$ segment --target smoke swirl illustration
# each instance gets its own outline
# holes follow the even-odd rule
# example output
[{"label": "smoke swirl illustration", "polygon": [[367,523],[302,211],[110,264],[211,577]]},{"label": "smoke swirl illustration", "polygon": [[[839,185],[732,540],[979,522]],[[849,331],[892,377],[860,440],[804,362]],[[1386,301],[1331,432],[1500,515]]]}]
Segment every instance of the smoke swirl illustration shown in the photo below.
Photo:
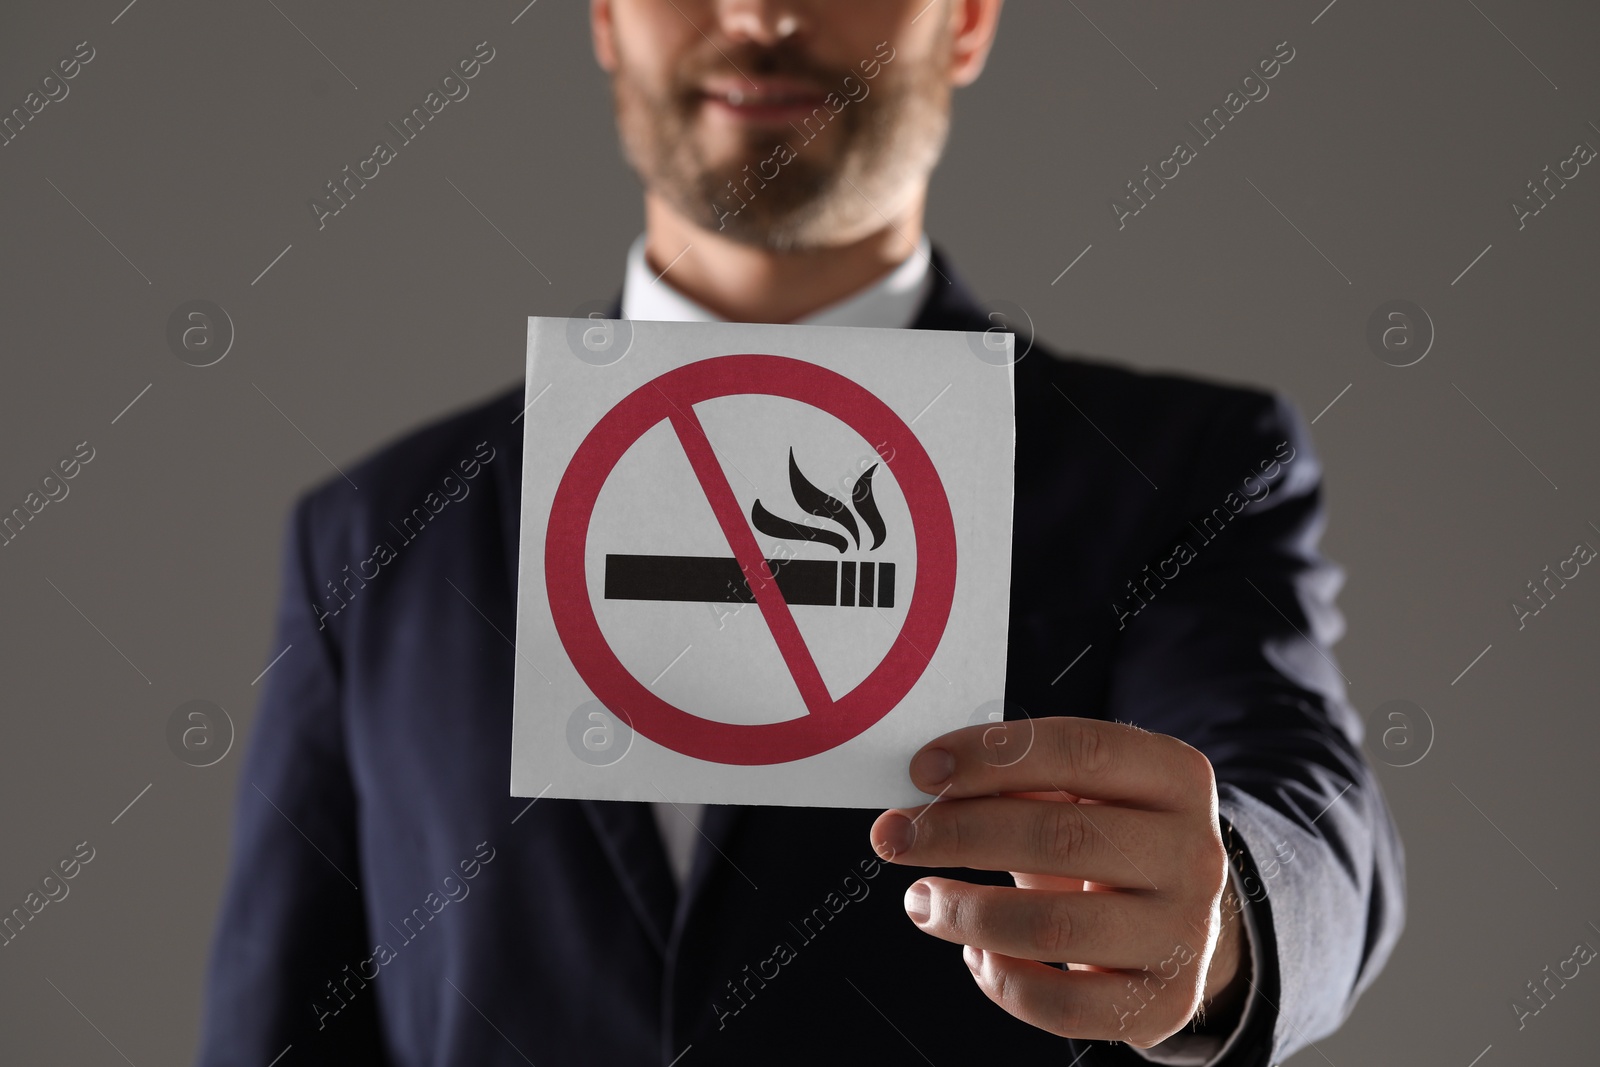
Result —
[{"label": "smoke swirl illustration", "polygon": [[[800,470],[791,447],[789,454],[790,487],[796,503],[806,513],[835,522],[849,534],[850,540],[835,532],[786,519],[771,512],[758,500],[752,505],[751,520],[756,529],[764,534],[789,540],[808,540],[828,545],[843,555],[853,542],[858,549],[861,545],[861,532],[855,516],[844,501],[830,495],[810,482]],[[873,537],[872,549],[879,547],[886,538],[886,526],[873,496],[873,475],[878,467],[876,463],[858,478],[850,494],[855,510]]]}]

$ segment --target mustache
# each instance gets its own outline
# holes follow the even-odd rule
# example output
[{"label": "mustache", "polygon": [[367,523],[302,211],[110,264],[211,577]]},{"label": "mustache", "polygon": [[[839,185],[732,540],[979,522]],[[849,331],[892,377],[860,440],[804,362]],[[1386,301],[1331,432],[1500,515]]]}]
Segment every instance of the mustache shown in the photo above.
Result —
[{"label": "mustache", "polygon": [[856,72],[851,66],[837,67],[818,61],[799,46],[788,44],[769,46],[749,44],[721,48],[705,40],[701,46],[680,62],[674,74],[674,95],[689,99],[698,96],[701,86],[710,75],[733,73],[747,78],[774,77],[792,78],[812,83],[822,92],[836,86]]}]

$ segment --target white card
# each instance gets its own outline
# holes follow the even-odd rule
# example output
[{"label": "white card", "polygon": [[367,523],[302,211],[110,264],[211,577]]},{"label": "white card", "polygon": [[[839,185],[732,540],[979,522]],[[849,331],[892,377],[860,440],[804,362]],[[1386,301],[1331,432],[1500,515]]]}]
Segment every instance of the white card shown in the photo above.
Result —
[{"label": "white card", "polygon": [[1001,717],[1008,627],[1014,448],[1010,334],[742,324],[529,318],[511,794],[590,799],[859,807],[905,806],[927,801],[908,778],[908,761],[920,746],[948,730]]}]

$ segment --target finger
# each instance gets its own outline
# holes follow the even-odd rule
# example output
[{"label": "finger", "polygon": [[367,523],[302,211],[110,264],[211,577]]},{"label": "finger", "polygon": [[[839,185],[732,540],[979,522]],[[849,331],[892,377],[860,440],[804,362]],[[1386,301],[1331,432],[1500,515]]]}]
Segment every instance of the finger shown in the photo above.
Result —
[{"label": "finger", "polygon": [[1181,856],[1168,842],[1182,840],[1181,816],[1171,813],[1003,797],[983,797],[938,803],[916,813],[894,810],[881,814],[869,831],[878,855],[894,862],[918,866],[959,867],[1074,877],[1121,888],[1157,890],[1164,884],[1155,880],[1170,875]]},{"label": "finger", "polygon": [[1064,971],[1037,961],[1017,958],[968,946],[963,955],[978,985],[990,999],[1021,1021],[1063,1037],[1091,1040],[1121,1041],[1146,1049],[1176,1032],[1197,1011],[1201,995],[1192,982],[1179,979],[1164,983],[1145,975],[1076,970]]},{"label": "finger", "polygon": [[1051,962],[1087,964],[1119,969],[1157,968],[1170,949],[1173,939],[1163,928],[1152,900],[1124,893],[1057,892],[974,885],[948,878],[932,877],[916,881],[904,894],[907,914],[921,930],[940,939],[1016,957]]},{"label": "finger", "polygon": [[1006,793],[1054,791],[1142,808],[1186,810],[1204,802],[1208,791],[1215,792],[1211,762],[1196,749],[1175,738],[1123,724],[1082,718],[1056,716],[975,725],[948,733],[929,743],[914,756],[909,767],[913,783],[924,792],[943,795],[948,799]]}]

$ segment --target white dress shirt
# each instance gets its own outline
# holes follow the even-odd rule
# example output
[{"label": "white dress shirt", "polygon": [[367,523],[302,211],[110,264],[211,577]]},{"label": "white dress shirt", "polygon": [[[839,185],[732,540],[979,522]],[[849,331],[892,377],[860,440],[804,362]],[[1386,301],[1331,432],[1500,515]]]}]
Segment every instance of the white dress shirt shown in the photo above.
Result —
[{"label": "white dress shirt", "polygon": [[[824,308],[799,321],[813,325],[909,328],[925,299],[931,273],[931,244],[923,233],[915,249],[899,266],[864,290]],[[667,321],[721,321],[717,316],[671,286],[666,277],[651,269],[645,257],[646,236],[642,233],[629,248],[622,297],[622,314],[625,319]],[[704,805],[653,802],[653,808],[674,877],[680,886],[685,882],[692,862]]]},{"label": "white dress shirt", "polygon": [[[933,283],[930,240],[922,233],[915,248],[894,270],[863,290],[799,320],[800,324],[889,328],[909,328],[914,321]],[[721,321],[719,317],[671,286],[666,274],[652,270],[645,256],[646,234],[642,234],[629,246],[622,297],[622,314],[625,319],[667,321]],[[1257,996],[1251,996],[1237,1029],[1226,1037],[1179,1032],[1153,1049],[1133,1050],[1148,1061],[1173,1067],[1211,1067],[1227,1053],[1255,1011]],[[651,803],[674,879],[681,888],[693,862],[705,804]],[[1248,904],[1243,911],[1253,975],[1261,974],[1254,920]],[[1241,899],[1245,899],[1230,866],[1230,879]]]}]

